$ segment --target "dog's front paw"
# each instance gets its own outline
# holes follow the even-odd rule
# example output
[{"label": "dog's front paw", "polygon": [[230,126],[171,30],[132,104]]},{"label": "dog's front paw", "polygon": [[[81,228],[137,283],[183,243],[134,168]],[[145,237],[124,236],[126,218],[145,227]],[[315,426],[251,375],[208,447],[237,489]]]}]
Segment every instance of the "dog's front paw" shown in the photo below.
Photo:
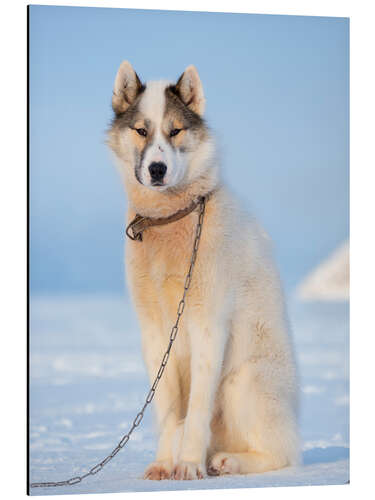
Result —
[{"label": "dog's front paw", "polygon": [[204,475],[204,471],[203,466],[197,463],[185,461],[181,461],[174,467],[172,475],[173,479],[178,480],[184,480],[203,479]]},{"label": "dog's front paw", "polygon": [[150,464],[146,469],[144,473],[144,479],[153,480],[157,480],[170,479],[172,474],[172,461],[164,460],[158,460],[160,461],[155,461]]}]

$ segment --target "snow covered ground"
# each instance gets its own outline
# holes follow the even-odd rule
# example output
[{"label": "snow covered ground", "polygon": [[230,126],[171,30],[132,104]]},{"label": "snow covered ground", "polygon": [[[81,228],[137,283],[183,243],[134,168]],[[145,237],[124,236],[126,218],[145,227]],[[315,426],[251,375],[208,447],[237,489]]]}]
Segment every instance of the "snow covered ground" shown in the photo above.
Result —
[{"label": "snow covered ground", "polygon": [[[117,296],[72,296],[47,298],[32,297],[30,304],[30,481],[58,481],[82,474],[106,456],[118,443],[142,405],[148,390],[148,382],[141,356],[138,326],[128,299]],[[156,443],[153,426],[152,411],[148,410],[145,417],[127,445],[101,472],[74,486],[30,490],[33,495],[79,493],[223,488],[332,484],[345,484],[349,478],[349,303],[302,303],[292,300],[289,308],[293,327],[301,381],[301,423],[303,450],[303,466],[262,474],[208,478],[200,481],[146,481],[141,479],[144,468],[153,459]]]}]

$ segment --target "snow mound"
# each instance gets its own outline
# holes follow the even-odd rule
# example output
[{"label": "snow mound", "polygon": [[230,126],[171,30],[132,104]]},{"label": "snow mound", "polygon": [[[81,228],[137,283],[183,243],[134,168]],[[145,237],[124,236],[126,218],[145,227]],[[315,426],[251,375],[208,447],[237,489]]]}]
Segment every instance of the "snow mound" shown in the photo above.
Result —
[{"label": "snow mound", "polygon": [[305,278],[301,284],[297,287],[297,296],[300,300],[307,301],[345,301],[349,300],[349,277],[350,273],[349,268],[349,240],[337,249]]}]

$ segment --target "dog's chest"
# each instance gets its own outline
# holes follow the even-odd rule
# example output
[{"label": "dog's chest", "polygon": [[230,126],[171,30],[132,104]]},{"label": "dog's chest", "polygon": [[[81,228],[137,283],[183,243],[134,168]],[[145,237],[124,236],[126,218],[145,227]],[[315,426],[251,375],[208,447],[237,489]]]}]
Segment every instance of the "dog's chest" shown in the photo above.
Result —
[{"label": "dog's chest", "polygon": [[[144,242],[147,258],[148,269],[150,278],[158,288],[169,287],[173,288],[184,282],[186,274],[189,268],[194,239],[195,221],[195,214],[191,214],[182,220],[163,226],[150,228],[145,236]],[[181,288],[180,293],[184,292]]]},{"label": "dog's chest", "polygon": [[[169,336],[171,328],[175,322],[179,302],[183,294],[186,275],[189,269],[194,241],[195,225],[195,214],[191,214],[184,219],[159,228],[150,228],[145,236],[143,243],[147,252],[148,278],[157,294],[161,316],[163,320],[163,335]],[[180,335],[175,344],[175,354],[179,360],[179,366],[185,373],[189,355],[188,337],[186,330],[186,318],[182,317],[180,324]]]}]

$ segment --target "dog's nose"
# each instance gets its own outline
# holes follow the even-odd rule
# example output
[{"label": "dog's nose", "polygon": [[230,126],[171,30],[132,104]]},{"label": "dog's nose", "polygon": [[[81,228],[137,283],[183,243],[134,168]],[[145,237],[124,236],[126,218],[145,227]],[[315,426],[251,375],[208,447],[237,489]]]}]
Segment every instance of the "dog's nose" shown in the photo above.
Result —
[{"label": "dog's nose", "polygon": [[161,162],[152,162],[149,167],[149,171],[151,176],[151,180],[154,181],[158,182],[162,181],[163,178],[167,170],[167,167],[165,163]]}]

